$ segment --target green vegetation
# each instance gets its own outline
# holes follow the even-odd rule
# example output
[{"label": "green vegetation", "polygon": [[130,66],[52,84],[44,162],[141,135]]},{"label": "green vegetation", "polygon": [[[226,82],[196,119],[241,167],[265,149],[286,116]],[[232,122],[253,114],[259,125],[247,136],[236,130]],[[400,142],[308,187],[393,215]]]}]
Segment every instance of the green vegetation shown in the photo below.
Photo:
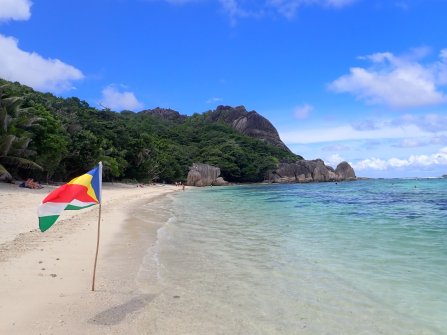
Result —
[{"label": "green vegetation", "polygon": [[0,175],[4,179],[11,179],[11,168],[16,169],[37,169],[42,170],[42,167],[28,158],[35,153],[28,148],[33,135],[32,131],[33,127],[39,119],[35,116],[31,109],[21,108],[21,99],[17,97],[9,97],[0,91]]},{"label": "green vegetation", "polygon": [[220,167],[223,177],[230,182],[256,182],[264,180],[267,172],[274,169],[280,161],[295,161],[303,158],[259,140],[242,135],[223,123],[209,121],[203,114],[195,114],[191,117],[167,119],[143,113],[124,112],[118,113],[108,110],[100,110],[90,107],[87,103],[76,98],[58,98],[51,94],[37,92],[28,87],[19,84],[0,80],[0,174],[5,180],[9,174],[16,178],[32,177],[45,181],[64,181],[86,172],[101,160],[104,166],[105,180],[172,181],[185,180],[189,169],[193,162],[205,163]]}]

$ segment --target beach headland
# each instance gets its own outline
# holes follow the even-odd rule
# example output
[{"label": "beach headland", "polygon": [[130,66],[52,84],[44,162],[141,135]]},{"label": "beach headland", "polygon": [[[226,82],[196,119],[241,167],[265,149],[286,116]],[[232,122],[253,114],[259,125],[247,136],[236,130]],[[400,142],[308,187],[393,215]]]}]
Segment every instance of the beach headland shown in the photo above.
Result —
[{"label": "beach headland", "polygon": [[98,206],[79,211],[65,211],[53,227],[43,234],[38,229],[37,208],[42,199],[55,187],[49,186],[39,190],[24,189],[14,185],[0,183],[0,334],[106,334],[143,333],[138,322],[127,322],[149,301],[155,292],[138,288],[136,279],[142,260],[148,248],[156,242],[158,229],[166,220],[164,213],[152,213],[153,218],[143,221],[132,215],[136,209],[148,202],[159,201],[166,195],[179,189],[169,185],[145,185],[141,187],[123,184],[104,184],[103,196],[100,245],[96,279],[95,292],[91,292],[93,265],[96,241]]}]

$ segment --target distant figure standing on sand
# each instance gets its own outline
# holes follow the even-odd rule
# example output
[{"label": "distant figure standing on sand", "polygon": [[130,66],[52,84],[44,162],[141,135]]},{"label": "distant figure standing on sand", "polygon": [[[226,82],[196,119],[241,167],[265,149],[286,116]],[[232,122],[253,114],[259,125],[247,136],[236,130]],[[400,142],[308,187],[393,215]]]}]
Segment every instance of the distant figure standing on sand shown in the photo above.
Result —
[{"label": "distant figure standing on sand", "polygon": [[185,184],[182,183],[182,190],[185,191]]}]

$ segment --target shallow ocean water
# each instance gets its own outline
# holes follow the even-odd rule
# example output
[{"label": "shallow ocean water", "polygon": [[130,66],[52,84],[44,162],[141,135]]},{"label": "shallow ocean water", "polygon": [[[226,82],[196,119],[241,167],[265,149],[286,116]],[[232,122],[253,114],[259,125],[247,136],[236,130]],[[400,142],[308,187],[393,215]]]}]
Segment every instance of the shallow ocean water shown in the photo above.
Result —
[{"label": "shallow ocean water", "polygon": [[275,334],[447,334],[447,180],[443,179],[365,180],[353,182],[274,185],[258,185],[189,189],[171,197],[165,209],[171,211],[169,221],[158,232],[158,243],[151,251],[151,261],[142,266],[156,267],[154,280],[166,290],[181,293],[183,305],[174,314],[195,325],[190,330],[200,334],[202,325],[209,325],[216,333]]}]

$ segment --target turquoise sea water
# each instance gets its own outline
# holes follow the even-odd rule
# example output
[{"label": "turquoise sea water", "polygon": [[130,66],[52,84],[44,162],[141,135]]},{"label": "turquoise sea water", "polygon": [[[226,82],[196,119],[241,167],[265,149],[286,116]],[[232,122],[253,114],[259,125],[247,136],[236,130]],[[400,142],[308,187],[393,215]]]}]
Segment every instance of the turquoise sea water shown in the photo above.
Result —
[{"label": "turquoise sea water", "polygon": [[190,329],[195,334],[210,332],[225,334],[447,334],[447,179],[421,179],[417,180],[366,180],[353,182],[275,185],[259,185],[196,189],[189,189],[172,197],[171,219],[159,232],[159,239],[155,252],[158,281],[165,288],[179,293],[186,305],[175,312],[178,317],[197,324]]}]

